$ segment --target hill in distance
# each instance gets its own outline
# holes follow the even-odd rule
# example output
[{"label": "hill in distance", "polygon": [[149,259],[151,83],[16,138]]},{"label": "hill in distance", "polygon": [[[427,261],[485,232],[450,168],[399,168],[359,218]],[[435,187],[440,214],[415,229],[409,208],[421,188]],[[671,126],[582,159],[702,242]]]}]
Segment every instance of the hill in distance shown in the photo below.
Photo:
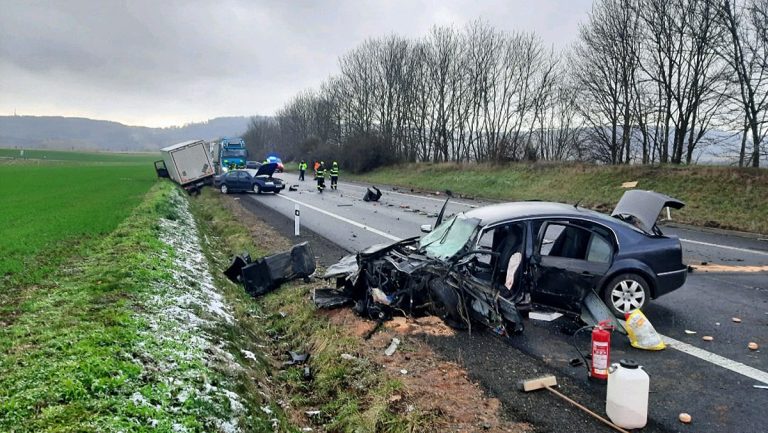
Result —
[{"label": "hill in distance", "polygon": [[45,116],[0,116],[0,148],[28,148],[64,150],[121,151],[125,152],[154,151],[169,145],[188,140],[198,139],[211,140],[226,136],[237,137],[245,133],[251,118],[246,116],[232,117],[221,117],[202,122],[170,127],[158,128],[125,125],[118,122],[71,117]]}]

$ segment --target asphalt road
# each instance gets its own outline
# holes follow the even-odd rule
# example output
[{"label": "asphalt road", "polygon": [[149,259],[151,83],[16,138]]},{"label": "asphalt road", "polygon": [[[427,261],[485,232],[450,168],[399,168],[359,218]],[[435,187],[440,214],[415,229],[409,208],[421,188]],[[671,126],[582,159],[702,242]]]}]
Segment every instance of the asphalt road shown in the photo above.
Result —
[{"label": "asphalt road", "polygon": [[[644,312],[669,344],[665,351],[651,352],[632,349],[624,336],[613,333],[612,360],[627,358],[637,360],[651,376],[650,425],[645,431],[762,432],[768,428],[768,390],[752,387],[768,383],[768,272],[741,272],[739,266],[768,266],[768,241],[759,238],[676,226],[665,226],[663,232],[681,237],[686,263],[698,265],[702,262],[734,266],[733,272],[707,273],[697,271],[690,274],[684,287],[653,301]],[[311,181],[300,183],[299,191],[285,191],[279,195],[243,195],[243,199],[253,200],[293,220],[296,206],[300,209],[301,225],[351,252],[376,244],[419,235],[421,224],[432,224],[446,197],[385,187],[380,201],[368,203],[362,200],[367,186],[342,182],[338,191],[327,190],[322,194],[317,193]],[[506,358],[518,357],[521,353],[536,360],[600,412],[604,412],[605,385],[587,379],[584,367],[571,367],[568,362],[577,356],[571,334],[578,327],[566,318],[551,322],[527,320],[525,332],[505,343],[488,335],[476,333],[434,342],[447,355],[462,360],[475,378],[501,399],[507,409],[520,415],[521,397],[511,384],[523,378],[520,368],[508,369]],[[449,202],[448,214],[484,205],[481,201],[459,199]],[[576,431],[604,431],[595,423],[582,419]],[[692,414],[694,422],[684,426],[677,419],[680,412]],[[585,352],[589,346],[589,336],[585,335],[576,342]],[[761,345],[761,350],[751,351],[746,347],[751,340]],[[531,415],[531,422],[547,424],[548,420]],[[569,430],[566,426],[549,425],[553,432]],[[715,338],[709,342],[701,340],[705,334]],[[741,318],[741,323],[732,322],[733,317]]]}]

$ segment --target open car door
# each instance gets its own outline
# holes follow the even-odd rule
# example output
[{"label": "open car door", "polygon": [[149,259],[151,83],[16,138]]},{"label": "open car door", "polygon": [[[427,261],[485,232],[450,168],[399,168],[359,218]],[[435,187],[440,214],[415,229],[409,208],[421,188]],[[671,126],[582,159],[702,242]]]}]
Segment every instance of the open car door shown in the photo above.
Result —
[{"label": "open car door", "polygon": [[583,301],[609,269],[613,258],[614,245],[605,235],[586,227],[565,221],[546,221],[541,224],[529,266],[532,279],[531,298],[534,303],[580,313]]}]

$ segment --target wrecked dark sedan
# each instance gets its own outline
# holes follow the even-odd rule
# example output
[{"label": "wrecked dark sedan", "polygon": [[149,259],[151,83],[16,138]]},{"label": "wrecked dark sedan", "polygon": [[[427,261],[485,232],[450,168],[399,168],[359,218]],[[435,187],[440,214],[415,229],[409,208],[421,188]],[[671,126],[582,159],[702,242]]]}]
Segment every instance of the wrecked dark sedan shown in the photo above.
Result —
[{"label": "wrecked dark sedan", "polygon": [[220,189],[222,193],[226,194],[239,191],[256,193],[271,192],[278,193],[286,187],[282,179],[272,177],[277,168],[277,164],[271,163],[266,164],[262,164],[256,169],[241,169],[229,171],[214,179],[214,186]]},{"label": "wrecked dark sedan", "polygon": [[338,305],[346,301],[354,304],[357,312],[383,321],[393,314],[436,314],[452,327],[463,328],[474,322],[482,323],[501,334],[522,331],[521,313],[540,307],[579,317],[591,325],[603,320],[614,320],[633,310],[645,308],[650,300],[681,287],[686,279],[687,268],[682,261],[682,249],[678,238],[664,235],[655,223],[663,207],[682,208],[684,203],[665,195],[649,191],[634,190],[626,192],[611,216],[568,204],[534,201],[496,204],[457,214],[440,223],[442,211],[436,228],[422,227],[429,233],[421,238],[410,238],[391,244],[374,246],[355,255],[346,257],[328,270],[324,278],[337,280],[337,289],[316,294],[317,305]]}]

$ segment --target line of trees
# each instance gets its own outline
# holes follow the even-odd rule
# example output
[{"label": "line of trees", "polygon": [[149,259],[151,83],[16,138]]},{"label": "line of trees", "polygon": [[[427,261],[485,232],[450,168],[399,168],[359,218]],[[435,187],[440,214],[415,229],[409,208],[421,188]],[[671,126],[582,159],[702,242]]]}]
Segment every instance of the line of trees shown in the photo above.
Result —
[{"label": "line of trees", "polygon": [[524,160],[583,160],[611,164],[694,163],[699,149],[716,142],[737,143],[735,150],[719,145],[723,152],[734,152],[739,166],[758,166],[766,153],[768,110],[768,0],[596,0],[587,22],[580,27],[577,41],[565,52],[554,52],[534,33],[500,31],[478,20],[462,28],[434,27],[425,38],[413,40],[395,36],[369,40],[339,58],[339,72],[319,87],[296,95],[272,118],[253,119],[245,138],[250,147],[259,152],[278,150],[288,159],[335,159],[356,172],[399,161],[494,162]]}]

